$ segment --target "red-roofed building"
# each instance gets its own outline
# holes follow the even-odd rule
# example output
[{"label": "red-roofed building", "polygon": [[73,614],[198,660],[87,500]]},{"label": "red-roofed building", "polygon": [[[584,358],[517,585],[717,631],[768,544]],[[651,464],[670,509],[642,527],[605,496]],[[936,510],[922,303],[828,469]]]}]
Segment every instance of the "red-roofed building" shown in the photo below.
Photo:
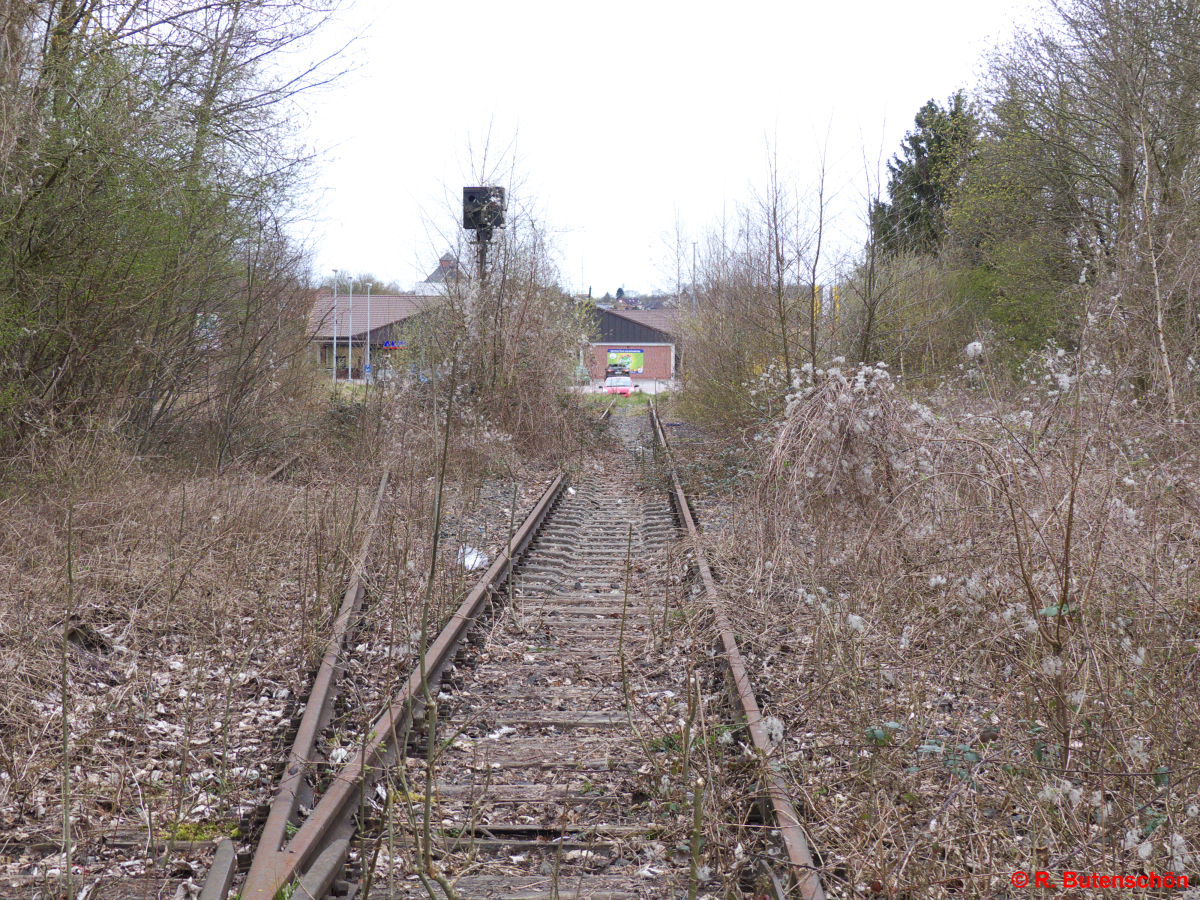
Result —
[{"label": "red-roofed building", "polygon": [[375,375],[388,368],[397,368],[396,363],[402,359],[407,360],[407,352],[417,317],[422,311],[439,302],[440,297],[411,294],[355,294],[352,298],[343,292],[336,298],[328,293],[316,299],[310,318],[311,339],[319,348],[319,363],[328,370],[336,356],[338,378],[362,378],[367,359],[367,344],[369,339],[372,371]]}]

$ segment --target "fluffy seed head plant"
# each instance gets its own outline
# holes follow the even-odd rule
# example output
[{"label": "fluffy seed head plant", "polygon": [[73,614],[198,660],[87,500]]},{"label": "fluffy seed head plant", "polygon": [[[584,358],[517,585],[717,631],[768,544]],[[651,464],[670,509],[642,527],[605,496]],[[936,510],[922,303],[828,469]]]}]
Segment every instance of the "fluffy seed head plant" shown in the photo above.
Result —
[{"label": "fluffy seed head plant", "polygon": [[811,382],[789,396],[785,414],[778,428],[765,468],[769,488],[785,495],[799,509],[820,501],[849,500],[861,505],[887,500],[894,490],[898,467],[904,465],[898,452],[903,438],[900,422],[905,416],[898,407],[892,379],[885,363],[844,370],[837,365],[839,358],[827,369],[804,368]]}]

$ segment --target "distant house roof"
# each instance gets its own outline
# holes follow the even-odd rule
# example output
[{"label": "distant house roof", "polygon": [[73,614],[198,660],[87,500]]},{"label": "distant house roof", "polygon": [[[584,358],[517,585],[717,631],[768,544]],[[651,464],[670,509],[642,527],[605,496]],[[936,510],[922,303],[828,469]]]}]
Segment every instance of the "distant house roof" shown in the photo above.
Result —
[{"label": "distant house roof", "polygon": [[456,281],[463,277],[462,273],[457,260],[452,253],[447,252],[440,257],[438,267],[424,281],[428,284],[441,284]]},{"label": "distant house roof", "polygon": [[326,293],[316,299],[310,318],[311,336],[315,339],[331,339],[336,335],[344,338],[350,328],[356,337],[414,316],[432,303],[436,303],[439,298],[414,294],[372,294],[369,299],[370,313],[369,329],[367,319],[368,296],[364,294],[355,294],[352,299],[345,293],[336,298],[336,327],[335,322],[335,300],[330,294]]},{"label": "distant house roof", "polygon": [[667,335],[676,335],[678,325],[677,312],[672,309],[661,308],[657,309],[623,310],[617,309],[606,310],[610,314],[625,319],[638,325],[654,329]]},{"label": "distant house roof", "polygon": [[652,310],[664,308],[669,303],[674,304],[676,298],[672,295],[664,295],[656,294],[639,298],[638,304],[641,309]]},{"label": "distant house roof", "polygon": [[600,340],[607,343],[617,342],[633,344],[642,343],[674,343],[676,327],[675,310],[625,310],[598,308],[593,313]]}]

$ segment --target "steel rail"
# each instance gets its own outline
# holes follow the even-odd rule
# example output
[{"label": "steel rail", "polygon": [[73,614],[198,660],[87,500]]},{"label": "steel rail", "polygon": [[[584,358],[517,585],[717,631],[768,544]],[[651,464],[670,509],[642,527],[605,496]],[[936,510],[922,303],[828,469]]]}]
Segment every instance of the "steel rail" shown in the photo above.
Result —
[{"label": "steel rail", "polygon": [[[331,717],[336,683],[342,673],[344,644],[353,619],[357,616],[366,593],[363,574],[377,528],[382,501],[388,482],[386,470],[382,475],[360,548],[355,558],[347,588],[326,649],[306,703],[304,712],[262,834],[261,845],[279,845],[283,842],[289,820],[295,813],[304,779],[312,764],[312,757],[317,738]],[[212,884],[224,884],[223,889],[208,892],[218,900],[222,900],[232,879],[236,857],[222,856],[215,860],[205,881],[205,891]]]},{"label": "steel rail", "polygon": [[666,453],[679,515],[685,526],[694,549],[699,570],[720,636],[735,695],[755,748],[764,762],[763,781],[788,860],[790,881],[797,887],[803,900],[824,900],[825,896],[795,807],[791,800],[777,761],[771,759],[771,747],[762,724],[762,717],[745,664],[736,642],[736,638],[707,561],[705,546],[693,518],[672,457],[670,448],[652,397],[649,403],[650,415],[655,434]]},{"label": "steel rail", "polygon": [[434,684],[486,604],[493,587],[510,573],[514,560],[526,550],[564,488],[566,476],[559,474],[545,491],[529,515],[426,652],[423,669],[418,667],[369,731],[367,740],[339,770],[327,790],[285,847],[282,841],[288,819],[294,814],[296,790],[307,766],[295,763],[289,769],[271,812],[280,809],[272,830],[264,834],[240,894],[241,900],[273,900],[281,889],[294,882],[308,895],[319,900],[344,864],[363,787],[372,784],[375,774],[396,760],[400,735],[407,735],[414,713],[422,708],[425,684]]},{"label": "steel rail", "polygon": [[219,841],[214,855],[214,859],[199,896],[198,900],[223,900],[232,884],[236,871],[237,856],[235,846],[230,838],[224,838]]}]

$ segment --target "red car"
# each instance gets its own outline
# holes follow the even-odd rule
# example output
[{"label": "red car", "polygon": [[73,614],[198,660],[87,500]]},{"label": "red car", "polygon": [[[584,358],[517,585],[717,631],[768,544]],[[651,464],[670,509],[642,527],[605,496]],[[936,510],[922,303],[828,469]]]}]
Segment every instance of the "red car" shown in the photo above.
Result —
[{"label": "red car", "polygon": [[636,389],[629,376],[611,376],[605,379],[602,390],[606,393],[617,394],[627,397]]}]

